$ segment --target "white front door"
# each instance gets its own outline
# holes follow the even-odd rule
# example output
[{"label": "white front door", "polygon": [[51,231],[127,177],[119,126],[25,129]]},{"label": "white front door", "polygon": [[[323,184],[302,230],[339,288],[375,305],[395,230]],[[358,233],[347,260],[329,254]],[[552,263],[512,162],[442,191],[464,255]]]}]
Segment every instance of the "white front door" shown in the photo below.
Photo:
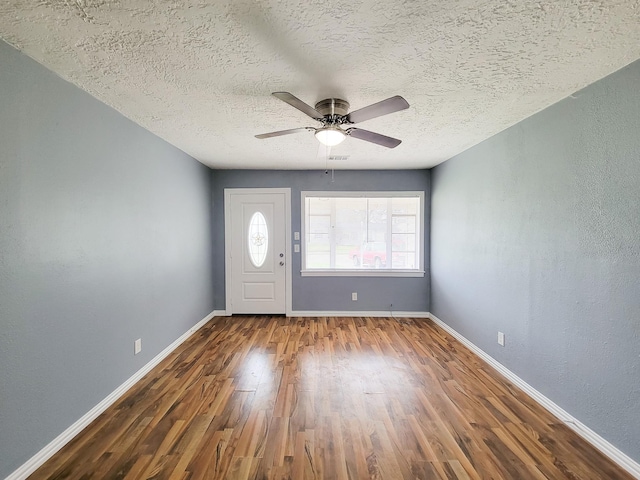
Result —
[{"label": "white front door", "polygon": [[239,313],[246,314],[273,314],[286,313],[287,308],[288,234],[289,228],[287,218],[290,195],[289,189],[225,189],[225,210],[226,306],[227,314]]}]

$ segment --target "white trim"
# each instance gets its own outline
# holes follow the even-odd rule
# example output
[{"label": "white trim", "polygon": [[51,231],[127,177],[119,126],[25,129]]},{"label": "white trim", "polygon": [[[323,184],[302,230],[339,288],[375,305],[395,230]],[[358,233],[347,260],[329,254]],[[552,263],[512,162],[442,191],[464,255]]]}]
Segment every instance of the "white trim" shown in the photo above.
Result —
[{"label": "white trim", "polygon": [[308,196],[323,197],[323,198],[340,197],[367,198],[372,196],[385,197],[413,197],[425,194],[424,190],[419,190],[411,191],[407,190],[397,191],[382,191],[378,190],[374,191],[369,190],[355,191],[345,191],[323,190],[313,190],[309,191],[305,190],[305,191],[300,192]]},{"label": "white trim", "polygon": [[94,420],[121,397],[143,377],[186,340],[216,315],[214,311],[197,323],[163,350],[122,384],[70,426],[4,480],[23,480],[28,477],[77,435]]},{"label": "white trim", "polygon": [[294,311],[286,316],[299,317],[379,317],[402,318],[430,318],[430,312],[387,311]]},{"label": "white trim", "polygon": [[291,197],[291,188],[287,188],[283,189],[285,193],[285,223],[286,235],[285,246],[287,254],[286,269],[286,280],[285,278],[286,290],[285,294],[286,296],[286,309],[285,314],[288,315],[292,312],[292,270],[293,258],[292,235]]},{"label": "white trim", "polygon": [[214,310],[213,315],[216,316],[229,316],[232,314],[228,314],[226,310]]},{"label": "white trim", "polygon": [[232,239],[230,230],[226,226],[231,224],[230,213],[228,206],[230,205],[230,198],[232,194],[284,194],[285,198],[285,250],[287,253],[287,260],[285,266],[285,314],[289,317],[292,310],[292,274],[293,252],[291,241],[291,188],[224,188],[224,195],[225,236],[225,315],[228,316],[233,314],[231,300],[231,260],[230,256]]},{"label": "white trim", "polygon": [[434,315],[430,313],[431,320],[463,344],[497,371],[508,380],[522,390],[543,407],[555,416],[570,428],[617,464],[636,478],[640,479],[640,464],[627,455],[555,403],[485,352],[448,325]]},{"label": "white trim", "polygon": [[345,269],[343,270],[314,269],[310,270],[301,270],[301,276],[318,277],[355,277],[353,276],[362,277],[424,277],[425,273],[424,271],[414,270],[393,270],[383,269],[361,270],[353,270]]}]

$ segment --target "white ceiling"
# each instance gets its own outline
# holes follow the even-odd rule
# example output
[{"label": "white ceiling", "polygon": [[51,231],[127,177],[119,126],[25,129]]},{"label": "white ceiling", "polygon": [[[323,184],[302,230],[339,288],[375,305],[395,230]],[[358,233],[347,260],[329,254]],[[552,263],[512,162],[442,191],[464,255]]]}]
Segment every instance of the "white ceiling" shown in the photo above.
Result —
[{"label": "white ceiling", "polygon": [[425,0],[419,1],[339,0],[202,0],[4,0],[0,5],[0,37],[142,126],[213,168],[313,169],[326,167],[312,132],[261,140],[253,135],[317,123],[271,95],[272,91],[289,91],[312,106],[325,97],[345,98],[354,110],[395,95],[401,95],[412,105],[409,109],[357,125],[404,141],[398,148],[390,149],[349,138],[331,153],[350,156],[349,160],[328,162],[331,168],[429,168],[640,58],[640,2],[628,0]]}]

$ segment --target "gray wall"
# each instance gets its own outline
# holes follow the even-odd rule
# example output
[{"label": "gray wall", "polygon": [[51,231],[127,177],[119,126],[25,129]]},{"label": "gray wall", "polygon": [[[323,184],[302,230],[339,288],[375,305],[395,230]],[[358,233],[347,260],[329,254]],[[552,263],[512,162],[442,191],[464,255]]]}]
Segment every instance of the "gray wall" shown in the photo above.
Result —
[{"label": "gray wall", "polygon": [[[167,346],[213,310],[211,239],[211,181],[210,170],[0,41],[0,479],[11,473]],[[133,356],[133,341],[141,336],[143,345],[141,354]]]},{"label": "gray wall", "polygon": [[[432,170],[432,312],[570,413],[635,459],[640,462],[640,88],[640,62],[635,63],[503,132]],[[506,333],[506,347],[497,346],[497,331]]]},{"label": "gray wall", "polygon": [[[365,310],[386,311],[392,302],[396,311],[429,311],[429,245],[428,241],[430,177],[430,172],[426,170],[406,171],[336,171],[332,182],[331,174],[327,175],[322,171],[277,171],[217,170],[212,172],[214,189],[214,216],[216,227],[214,234],[215,309],[225,309],[224,266],[224,188],[276,188],[291,187],[292,213],[292,232],[301,230],[301,191],[307,190],[352,191],[385,191],[418,190],[425,191],[425,277],[415,278],[381,277],[304,277],[300,276],[301,264],[301,254],[291,254],[293,258],[292,270],[293,310],[328,311],[342,311]],[[358,292],[358,302],[353,302],[350,295],[354,291]]]}]

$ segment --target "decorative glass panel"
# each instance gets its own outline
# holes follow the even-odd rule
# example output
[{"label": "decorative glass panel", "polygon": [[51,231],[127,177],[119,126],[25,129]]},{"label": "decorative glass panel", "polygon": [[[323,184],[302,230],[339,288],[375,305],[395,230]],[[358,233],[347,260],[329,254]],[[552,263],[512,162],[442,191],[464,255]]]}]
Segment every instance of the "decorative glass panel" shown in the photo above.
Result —
[{"label": "decorative glass panel", "polygon": [[260,212],[255,212],[251,218],[248,229],[248,246],[249,256],[254,266],[258,268],[262,266],[265,262],[268,248],[268,231],[265,216]]}]

